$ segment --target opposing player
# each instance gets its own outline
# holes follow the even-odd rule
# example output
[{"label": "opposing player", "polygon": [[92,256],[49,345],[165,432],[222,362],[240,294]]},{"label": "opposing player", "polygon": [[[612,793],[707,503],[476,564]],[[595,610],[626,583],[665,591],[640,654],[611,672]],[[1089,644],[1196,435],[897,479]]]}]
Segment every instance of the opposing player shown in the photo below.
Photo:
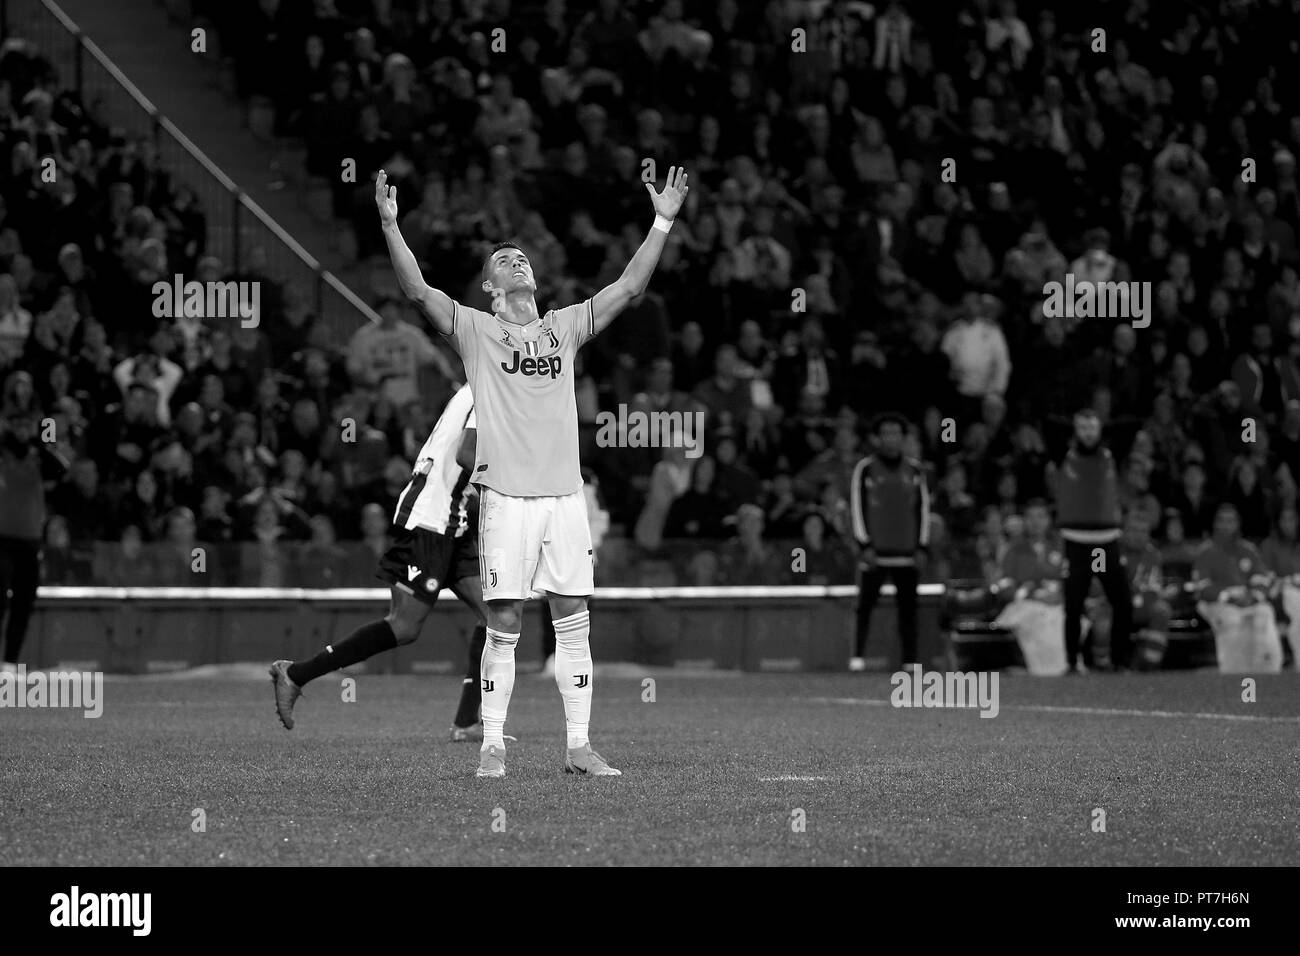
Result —
[{"label": "opposing player", "polygon": [[451,397],[421,450],[411,479],[398,500],[392,531],[394,543],[380,559],[377,575],[391,584],[390,610],[385,618],[362,626],[336,645],[328,645],[313,658],[298,662],[277,659],[270,667],[277,713],[286,730],[294,728],[293,708],[307,682],[397,647],[415,642],[443,586],[449,587],[478,617],[460,704],[450,733],[452,741],[478,740],[477,714],[479,707],[478,656],[485,639],[485,610],[481,592],[475,531],[470,522],[471,488],[469,482],[476,440],[474,399],[469,385],[464,385]]},{"label": "opposing player", "polygon": [[493,315],[465,306],[426,284],[397,226],[396,192],[381,169],[376,180],[376,205],[400,287],[460,353],[475,397],[478,423],[477,457],[472,480],[480,488],[480,570],[489,626],[481,665],[484,737],[477,776],[502,777],[505,773],[504,727],[515,677],[515,650],[519,639],[523,601],[536,590],[547,594],[556,630],[555,678],[563,699],[567,735],[566,772],[604,776],[620,775],[589,744],[589,726],[593,687],[587,602],[593,591],[593,553],[581,478],[573,364],[578,348],[605,328],[646,287],[688,191],[686,172],[673,166],[661,193],[646,183],[657,218],[620,277],[585,302],[538,314],[534,273],[526,253],[514,243],[500,242],[484,260],[482,288],[493,296]]}]

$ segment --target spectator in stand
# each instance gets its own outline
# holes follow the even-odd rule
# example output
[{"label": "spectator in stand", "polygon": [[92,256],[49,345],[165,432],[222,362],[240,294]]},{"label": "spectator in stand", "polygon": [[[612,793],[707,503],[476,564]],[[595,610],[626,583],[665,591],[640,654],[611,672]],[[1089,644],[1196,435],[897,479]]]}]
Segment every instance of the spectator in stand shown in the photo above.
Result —
[{"label": "spectator in stand", "polygon": [[349,558],[344,569],[345,586],[366,586],[374,581],[374,569],[379,558],[390,546],[389,529],[389,514],[383,507],[375,503],[369,503],[362,509],[360,523],[361,538],[359,544],[350,550]]},{"label": "spectator in stand", "polygon": [[845,499],[849,497],[852,484],[852,477],[861,458],[859,440],[856,427],[850,422],[842,422],[836,427],[833,446],[821,452],[803,469],[795,477],[795,488],[805,499],[828,483],[832,484]]},{"label": "spectator in stand", "polygon": [[1189,462],[1183,465],[1181,488],[1175,490],[1170,499],[1174,510],[1178,512],[1180,526],[1184,535],[1191,540],[1200,540],[1209,536],[1211,530],[1217,503],[1207,492],[1205,470],[1201,463]]},{"label": "spectator in stand", "polygon": [[764,502],[765,516],[765,525],[774,538],[785,539],[795,537],[802,529],[802,514],[804,507],[795,495],[793,480],[789,474],[783,472],[774,476],[766,493]]},{"label": "spectator in stand", "polygon": [[1243,456],[1235,460],[1230,467],[1227,493],[1224,500],[1236,507],[1242,536],[1253,542],[1260,542],[1268,535],[1271,528],[1271,504],[1264,488],[1260,482],[1257,467],[1251,459]]},{"label": "spectator in stand", "polygon": [[694,463],[691,479],[691,487],[672,502],[664,523],[664,533],[667,538],[720,539],[726,536],[725,518],[732,513],[728,506],[732,502],[719,492],[716,479],[717,467],[714,458],[704,455]]},{"label": "spectator in stand", "polygon": [[778,404],[785,408],[797,407],[799,397],[806,394],[816,396],[828,407],[837,407],[841,385],[838,356],[826,346],[824,329],[821,321],[810,316],[803,321],[797,342],[785,345],[776,361],[773,373],[773,395]]},{"label": "spectator in stand", "polygon": [[1,274],[0,279],[0,369],[11,367],[22,357],[25,345],[32,330],[33,322],[33,314],[20,304],[16,282],[11,274]]},{"label": "spectator in stand", "polygon": [[722,583],[733,586],[757,586],[783,584],[788,575],[788,568],[781,554],[764,537],[764,518],[762,509],[754,504],[741,505],[734,517],[736,536],[725,543],[720,552],[721,577]]},{"label": "spectator in stand", "polygon": [[750,382],[739,377],[739,363],[735,346],[730,344],[723,344],[717,350],[714,362],[714,376],[697,387],[692,396],[703,405],[707,416],[705,422],[706,429],[737,428],[745,421],[752,403]]},{"label": "spectator in stand", "polygon": [[121,529],[118,543],[107,543],[98,549],[95,576],[96,581],[112,587],[133,587],[154,586],[157,578],[157,571],[153,551],[145,546],[139,526],[128,524]]},{"label": "spectator in stand", "polygon": [[811,511],[804,518],[802,524],[802,535],[798,547],[802,550],[803,574],[798,573],[800,569],[796,563],[792,577],[792,583],[814,585],[839,585],[851,583],[856,565],[853,552],[837,534],[829,533],[825,518],[818,511]]},{"label": "spectator in stand", "polygon": [[1289,658],[1293,669],[1300,669],[1300,517],[1295,506],[1285,506],[1279,512],[1275,527],[1260,549],[1264,564],[1277,576],[1278,597],[1286,622],[1283,634],[1289,650]]},{"label": "spectator in stand", "polygon": [[1235,507],[1225,502],[1215,512],[1213,536],[1196,556],[1194,578],[1198,591],[1198,611],[1214,631],[1219,669],[1225,673],[1277,672],[1281,670],[1283,658],[1275,612],[1267,597],[1275,578],[1255,546],[1240,537],[1240,527]]},{"label": "spectator in stand", "polygon": [[963,312],[944,335],[941,348],[951,362],[954,385],[958,394],[963,421],[979,418],[984,398],[988,395],[1005,395],[1012,369],[1006,340],[995,319],[996,301],[992,297],[970,295],[965,299]]},{"label": "spectator in stand", "polygon": [[429,340],[428,336],[402,318],[402,307],[396,299],[384,299],[377,306],[382,321],[379,325],[363,325],[354,335],[348,347],[348,370],[353,379],[377,389],[399,406],[418,397],[417,373],[421,366],[431,366],[437,369],[445,381],[454,381],[456,376],[449,359]]},{"label": "spectator in stand", "polygon": [[1030,502],[1025,511],[1023,536],[1007,545],[1001,558],[997,581],[992,589],[995,595],[1007,602],[995,621],[1012,631],[1020,647],[1026,667],[1031,674],[1043,676],[1059,676],[1070,671],[1067,650],[1062,640],[1062,633],[1066,628],[1062,577],[1066,566],[1065,543],[1053,525],[1046,501]]},{"label": "spectator in stand", "polygon": [[347,562],[347,550],[338,543],[334,527],[328,516],[319,513],[311,518],[311,539],[302,547],[296,566],[296,576],[297,586],[309,588],[329,588],[339,586]]},{"label": "spectator in stand", "polygon": [[198,538],[218,546],[230,544],[234,539],[234,524],[230,514],[230,493],[218,485],[207,485],[203,490],[196,532]]},{"label": "spectator in stand", "polygon": [[52,511],[64,518],[71,540],[78,543],[102,540],[109,530],[110,514],[107,500],[100,488],[99,473],[95,460],[87,458],[73,462],[66,475],[53,491],[50,501]]},{"label": "spectator in stand", "polygon": [[196,536],[196,524],[193,512],[184,507],[178,507],[168,516],[165,541],[155,549],[157,582],[159,586],[176,587],[216,587],[222,585],[223,579],[217,554]]}]

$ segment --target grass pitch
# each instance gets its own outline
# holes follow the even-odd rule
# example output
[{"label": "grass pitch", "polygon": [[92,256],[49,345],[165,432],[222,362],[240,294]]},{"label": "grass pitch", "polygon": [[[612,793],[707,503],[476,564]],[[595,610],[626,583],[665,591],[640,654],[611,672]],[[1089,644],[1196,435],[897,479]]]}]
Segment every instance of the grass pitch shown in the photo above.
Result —
[{"label": "grass pitch", "polygon": [[355,703],[343,703],[338,674],[309,685],[292,733],[279,727],[264,667],[234,667],[210,677],[107,678],[101,719],[62,710],[0,710],[0,865],[627,865],[975,865],[1296,865],[1300,857],[1300,675],[1259,677],[1256,703],[1242,703],[1241,680],[1207,672],[1045,679],[1003,674],[998,717],[981,719],[977,710],[893,708],[888,674],[687,676],[656,670],[653,702],[645,702],[642,679],[597,674],[592,742],[624,777],[582,780],[563,773],[563,713],[553,680],[520,673],[511,707],[507,778],[476,780],[477,746],[446,742],[459,678],[359,676]]}]

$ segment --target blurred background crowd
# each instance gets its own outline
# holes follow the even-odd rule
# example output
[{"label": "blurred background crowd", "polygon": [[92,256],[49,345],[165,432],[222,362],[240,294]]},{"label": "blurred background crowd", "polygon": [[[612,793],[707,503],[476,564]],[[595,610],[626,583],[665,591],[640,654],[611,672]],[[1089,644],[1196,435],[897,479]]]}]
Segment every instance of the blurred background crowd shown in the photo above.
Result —
[{"label": "blurred background crowd", "polygon": [[[305,142],[308,170],[330,186],[335,216],[352,231],[382,322],[345,336],[321,326],[299,289],[279,283],[255,254],[238,273],[205,252],[205,212],[144,141],[126,137],[74,97],[30,42],[7,36],[0,54],[0,411],[8,447],[46,422],[65,469],[48,472],[45,583],[190,584],[192,548],[203,544],[214,584],[367,586],[416,452],[461,373],[459,360],[395,293],[373,205],[373,175],[382,166],[397,187],[402,228],[430,283],[479,308],[478,268],[490,243],[512,237],[534,261],[541,309],[578,302],[617,277],[650,226],[642,170],[685,165],[693,188],[648,291],[583,353],[575,374],[585,467],[608,515],[598,571],[602,583],[851,583],[855,564],[846,499],[875,413],[897,410],[911,422],[907,452],[928,465],[936,525],[924,578],[982,575],[1022,533],[1025,504],[1047,496],[1047,464],[1062,454],[1077,409],[1095,408],[1120,465],[1123,505],[1146,512],[1157,543],[1174,552],[1207,535],[1218,503],[1236,504],[1245,537],[1293,546],[1300,449],[1299,109],[1284,106],[1299,70],[1300,4],[1287,0],[906,3],[565,0],[195,0],[233,62],[242,96],[271,104],[278,134]],[[260,321],[155,318],[151,286],[172,277],[261,281]],[[1074,278],[1151,283],[1151,321],[1044,318],[1043,284]],[[705,413],[704,453],[598,445],[597,415],[619,409]],[[338,175],[344,159],[357,161],[355,183]],[[805,548],[805,569],[791,570],[794,546]]]}]

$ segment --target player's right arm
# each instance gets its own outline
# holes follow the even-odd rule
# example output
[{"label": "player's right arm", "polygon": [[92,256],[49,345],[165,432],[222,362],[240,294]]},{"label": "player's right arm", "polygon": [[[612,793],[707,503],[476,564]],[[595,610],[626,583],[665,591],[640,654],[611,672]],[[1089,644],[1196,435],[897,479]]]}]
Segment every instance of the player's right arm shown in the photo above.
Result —
[{"label": "player's right arm", "polygon": [[472,473],[474,469],[476,460],[476,439],[477,433],[476,428],[467,427],[463,432],[456,456],[457,463],[464,469]]},{"label": "player's right arm", "polygon": [[375,197],[383,232],[400,286],[404,295],[420,308],[437,330],[443,334],[450,335],[454,329],[455,302],[444,293],[429,286],[423,279],[417,261],[401,235],[397,222],[396,188],[387,185],[386,173],[381,169],[377,176]]}]

